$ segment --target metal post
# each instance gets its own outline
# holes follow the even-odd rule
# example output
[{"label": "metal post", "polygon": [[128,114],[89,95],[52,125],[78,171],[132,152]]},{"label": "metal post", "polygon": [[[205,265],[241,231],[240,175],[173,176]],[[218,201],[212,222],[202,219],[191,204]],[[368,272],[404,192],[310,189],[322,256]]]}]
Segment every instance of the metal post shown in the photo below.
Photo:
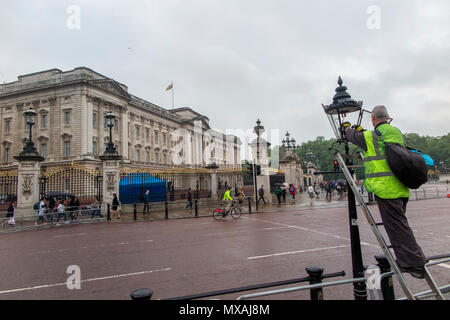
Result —
[{"label": "metal post", "polygon": [[195,217],[198,217],[198,201],[199,200],[195,199],[195,205],[194,203],[195,207]]},{"label": "metal post", "polygon": [[150,300],[153,294],[153,291],[149,289],[140,289],[133,291],[130,295],[131,299],[134,300]]},{"label": "metal post", "polygon": [[[353,278],[364,278],[364,269],[361,246],[357,216],[356,200],[352,188],[348,188],[348,206],[349,218],[350,232],[351,246],[352,262]],[[355,300],[367,300],[367,296],[366,285],[364,282],[355,282],[354,285],[354,294]],[[345,149],[346,155],[349,155],[349,150],[348,143],[349,142],[345,141]],[[348,156],[345,162],[347,166],[353,165]],[[351,177],[355,174],[353,169],[349,169]],[[350,183],[348,180],[347,185],[348,187]]]},{"label": "metal post", "polygon": [[[387,277],[381,280],[381,288],[384,300],[395,300],[395,296],[392,275],[391,277]],[[381,274],[391,272],[391,268],[389,263],[385,255],[383,254],[377,254],[375,257],[378,263],[378,266],[380,269]]]},{"label": "metal post", "polygon": [[258,194],[257,190],[258,190],[257,186],[257,182],[256,169],[255,160],[253,164],[252,163],[253,169],[254,180],[254,184],[255,200],[256,212],[258,212]]},{"label": "metal post", "polygon": [[165,219],[168,219],[168,203],[166,200],[165,205]]},{"label": "metal post", "polygon": [[111,221],[110,208],[110,204],[107,204],[107,221]]},{"label": "metal post", "polygon": [[137,205],[135,202],[133,205],[133,220],[136,221],[137,219]]},{"label": "metal post", "polygon": [[[309,276],[309,281],[310,285],[322,283],[322,277],[324,270],[324,268],[320,266],[309,266],[305,268]],[[323,289],[321,288],[312,288],[314,289],[310,289],[310,296],[311,300],[324,300],[323,295]]]},{"label": "metal post", "polygon": [[248,197],[248,212],[251,213],[252,213],[251,202],[251,197]]}]

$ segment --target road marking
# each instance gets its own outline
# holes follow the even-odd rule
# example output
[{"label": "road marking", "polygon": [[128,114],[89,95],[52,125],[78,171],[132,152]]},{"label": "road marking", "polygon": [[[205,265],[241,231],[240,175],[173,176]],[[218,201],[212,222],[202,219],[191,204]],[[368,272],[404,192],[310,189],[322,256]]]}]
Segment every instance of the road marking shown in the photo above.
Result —
[{"label": "road marking", "polygon": [[288,255],[293,254],[303,253],[310,252],[335,249],[349,247],[349,245],[343,245],[341,246],[326,247],[320,248],[309,249],[294,251],[288,252],[284,252],[272,254],[264,255],[260,256],[248,257],[248,260],[264,258],[276,256]]},{"label": "road marking", "polygon": [[56,235],[51,238],[54,238],[68,237],[73,236],[82,236],[86,234],[87,233],[76,233],[74,234],[70,234]]},{"label": "road marking", "polygon": [[125,242],[110,244],[103,244],[91,246],[76,247],[76,246],[68,248],[64,248],[54,249],[44,251],[40,251],[29,253],[32,255],[38,254],[51,253],[56,251],[58,252],[62,252],[71,250],[82,249],[101,248],[108,247],[112,247],[120,245],[138,244],[143,243],[153,242],[153,240],[142,240],[144,241],[129,242]]},{"label": "road marking", "polygon": [[273,227],[254,229],[249,229],[241,230],[226,232],[222,232],[214,233],[204,234],[204,236],[218,235],[229,234],[246,232],[259,231],[271,230],[282,229],[291,228],[287,226],[282,226],[280,227]]},{"label": "road marking", "polygon": [[[311,229],[287,224],[274,222],[260,219],[256,219],[259,221],[265,222],[267,223],[279,225],[287,227],[299,229],[304,231],[308,231],[324,235],[343,240],[350,241],[350,239],[345,237],[340,236],[324,232]],[[379,245],[377,245],[365,242],[361,242],[361,244],[374,247],[379,248]]]},{"label": "road marking", "polygon": [[[87,279],[79,281],[82,283],[85,282],[91,282],[95,281],[113,279],[117,278],[133,276],[138,275],[148,274],[156,272],[169,271],[172,269],[170,268],[165,268],[163,269],[151,270],[132,273],[115,275],[95,278]],[[0,294],[19,292],[24,291],[40,289],[61,286],[65,286],[68,284],[65,282],[63,283],[49,284],[23,288],[13,289],[0,291]]]}]

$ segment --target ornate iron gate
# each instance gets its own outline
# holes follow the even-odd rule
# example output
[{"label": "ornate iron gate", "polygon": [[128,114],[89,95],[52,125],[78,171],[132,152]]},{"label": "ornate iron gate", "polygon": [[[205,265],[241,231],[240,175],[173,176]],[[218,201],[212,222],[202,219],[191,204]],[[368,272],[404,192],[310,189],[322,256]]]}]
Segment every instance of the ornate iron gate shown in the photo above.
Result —
[{"label": "ornate iron gate", "polygon": [[17,201],[18,179],[18,172],[15,168],[10,170],[0,170],[0,207],[6,206],[6,203],[10,201]]},{"label": "ornate iron gate", "polygon": [[56,167],[48,168],[41,172],[40,183],[40,195],[44,196],[50,192],[65,194],[73,194],[85,203],[92,201],[97,197],[101,200],[102,198],[102,175],[101,171],[92,169],[79,164],[69,163],[71,164],[60,165]]}]

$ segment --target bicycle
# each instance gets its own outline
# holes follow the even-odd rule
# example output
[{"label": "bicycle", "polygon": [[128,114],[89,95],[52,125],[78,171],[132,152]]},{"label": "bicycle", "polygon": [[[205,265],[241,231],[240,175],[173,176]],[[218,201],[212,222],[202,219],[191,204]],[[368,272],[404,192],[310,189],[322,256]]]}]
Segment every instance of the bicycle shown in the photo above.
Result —
[{"label": "bicycle", "polygon": [[215,209],[212,214],[212,217],[216,220],[220,220],[227,216],[229,213],[234,219],[238,219],[241,215],[241,210],[240,206],[236,206],[236,201],[233,200],[233,201],[230,208],[228,212],[225,212],[225,208],[220,207],[220,208]]}]

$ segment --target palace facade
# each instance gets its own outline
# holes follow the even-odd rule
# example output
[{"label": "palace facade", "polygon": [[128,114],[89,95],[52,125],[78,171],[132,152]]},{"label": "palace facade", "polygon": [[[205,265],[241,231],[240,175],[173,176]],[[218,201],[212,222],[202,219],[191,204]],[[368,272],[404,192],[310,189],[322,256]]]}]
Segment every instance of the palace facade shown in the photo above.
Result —
[{"label": "palace facade", "polygon": [[[69,161],[83,161],[96,160],[103,152],[109,140],[109,130],[104,116],[111,110],[116,116],[113,132],[113,139],[119,153],[126,162],[143,166],[163,167],[176,165],[172,162],[171,149],[176,143],[173,138],[174,131],[183,127],[193,138],[195,122],[200,123],[202,131],[211,130],[208,118],[189,108],[180,108],[168,110],[135,96],[128,92],[127,86],[85,67],[81,67],[65,72],[55,69],[19,76],[17,81],[0,85],[0,141],[1,147],[0,162],[3,167],[14,163],[14,156],[20,152],[29,134],[23,112],[31,106],[38,114],[33,130],[33,139],[40,154],[46,159],[43,165]],[[222,168],[240,168],[240,142],[238,138],[223,135],[223,152],[227,154],[222,163],[216,163]],[[194,158],[199,158],[196,153],[204,151],[208,141],[202,141],[202,150],[195,149],[195,143],[188,144],[193,148],[190,154]],[[202,162],[188,161],[180,165],[206,165],[203,155]],[[233,141],[231,145],[225,141]]]}]

